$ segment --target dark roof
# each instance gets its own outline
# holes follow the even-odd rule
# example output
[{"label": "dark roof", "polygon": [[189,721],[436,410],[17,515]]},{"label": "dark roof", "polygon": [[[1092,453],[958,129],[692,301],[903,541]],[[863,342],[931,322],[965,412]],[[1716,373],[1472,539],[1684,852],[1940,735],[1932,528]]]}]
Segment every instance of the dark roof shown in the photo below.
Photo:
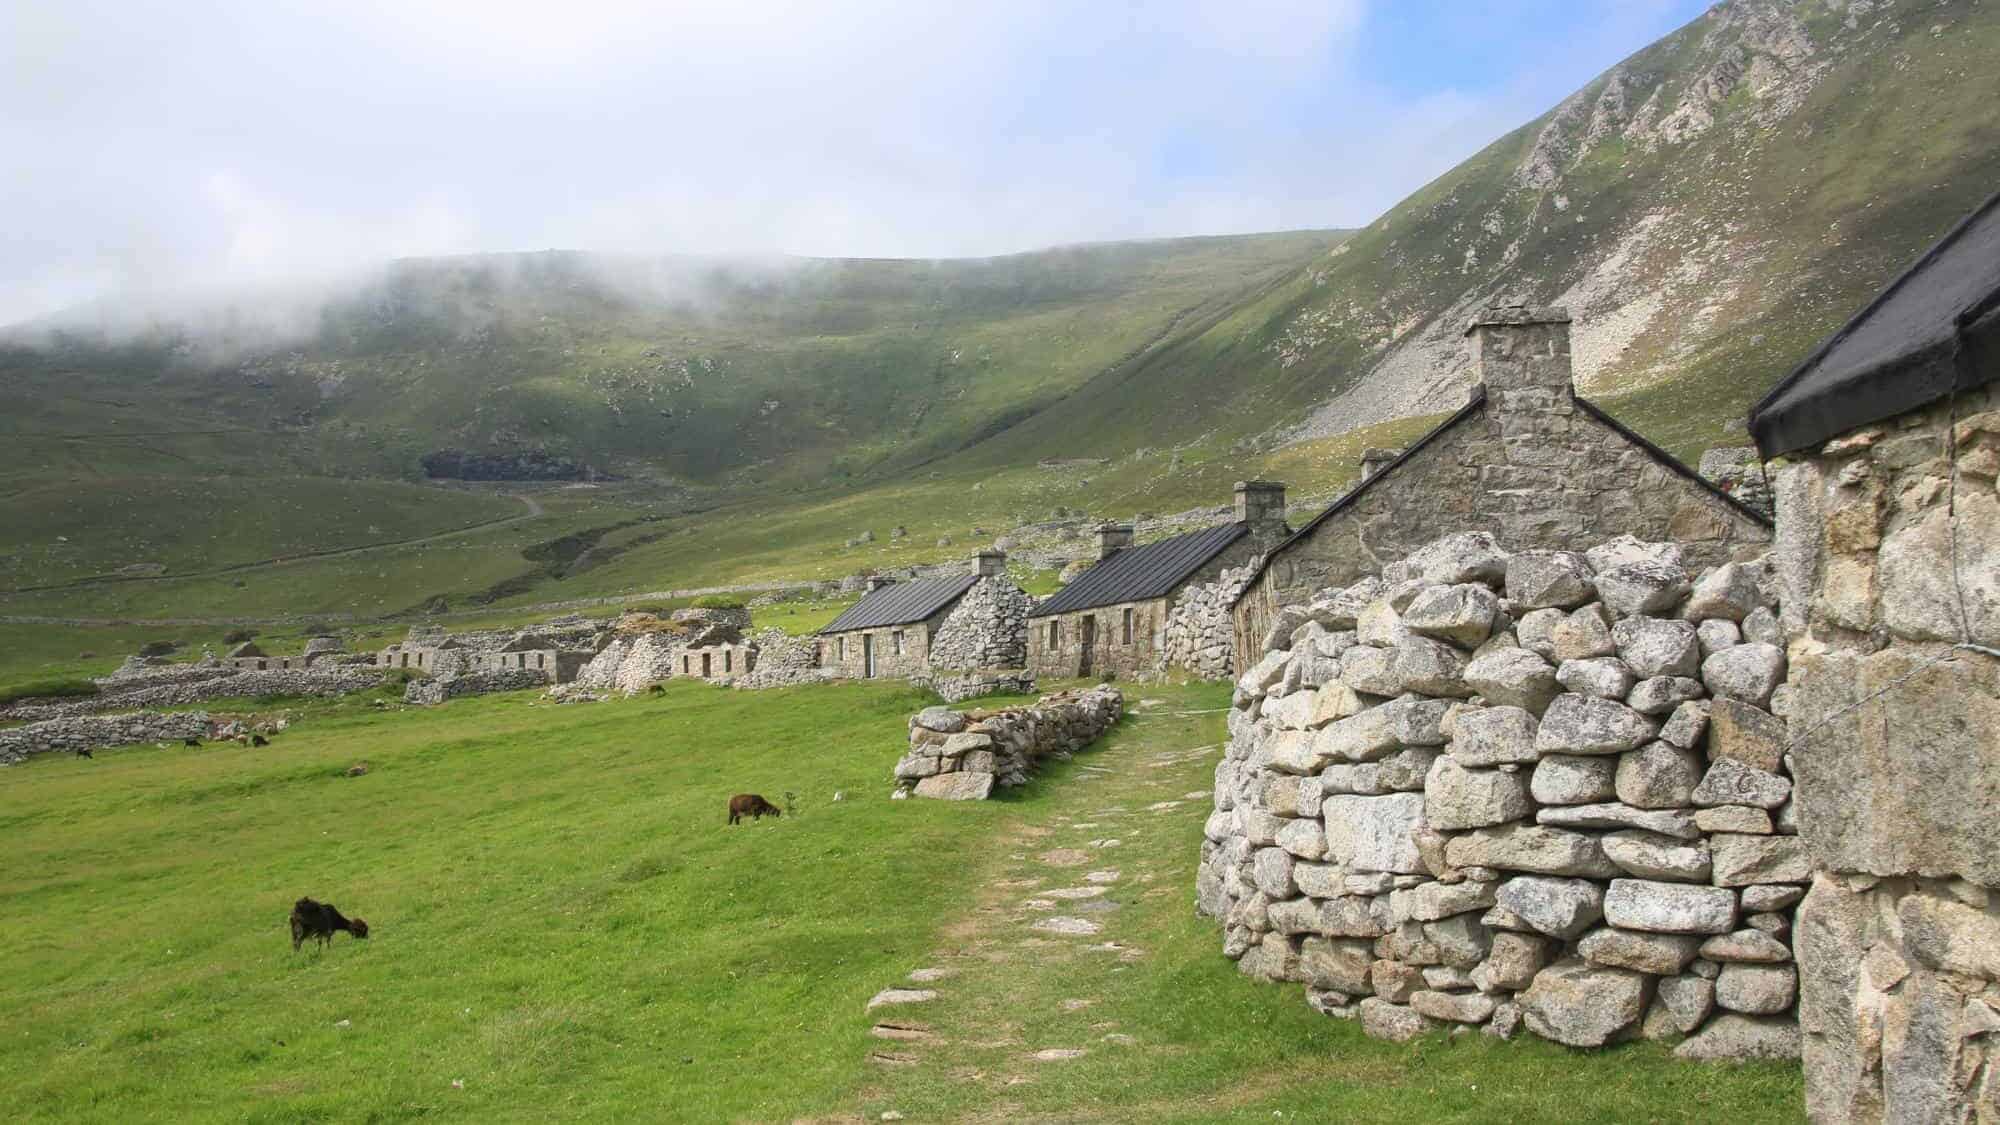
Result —
[{"label": "dark roof", "polygon": [[969,573],[956,576],[895,583],[880,588],[868,594],[818,632],[825,634],[919,622],[926,619],[957,600],[979,580],[979,575]]},{"label": "dark roof", "polygon": [[2000,380],[2000,193],[1990,197],[1937,242],[1840,329],[1824,341],[1753,409],[1748,426],[1766,458],[1816,445],[1842,433],[1927,405],[1953,393]]},{"label": "dark roof", "polygon": [[[1237,596],[1239,602],[1261,578],[1272,562],[1298,541],[1307,537],[1324,522],[1353,504],[1377,482],[1385,478],[1457,425],[1478,413],[1488,402],[1484,384],[1477,384],[1466,404],[1403,451],[1374,474],[1364,479],[1265,556],[1256,573]],[[1612,430],[1670,470],[1696,484],[1747,517],[1766,527],[1773,526],[1770,518],[1726,491],[1586,399],[1576,395],[1572,386],[1571,400],[1586,413]]]},{"label": "dark roof", "polygon": [[1187,533],[1144,545],[1119,549],[1093,566],[1061,590],[1036,606],[1029,614],[1030,618],[1163,597],[1229,546],[1248,533],[1249,524],[1239,522]]},{"label": "dark roof", "polygon": [[267,653],[253,641],[245,641],[233,649],[227,654],[229,658],[262,658],[267,657]]}]

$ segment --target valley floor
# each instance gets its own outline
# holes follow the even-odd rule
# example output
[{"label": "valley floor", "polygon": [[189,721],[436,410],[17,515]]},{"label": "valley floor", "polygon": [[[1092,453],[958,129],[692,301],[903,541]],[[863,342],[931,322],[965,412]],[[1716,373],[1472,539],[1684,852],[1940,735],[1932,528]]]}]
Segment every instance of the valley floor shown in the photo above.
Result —
[{"label": "valley floor", "polygon": [[[270,748],[134,749],[0,770],[0,823],[11,857],[1,877],[0,1098],[18,1119],[113,1120],[597,1119],[874,1121],[893,1110],[909,1120],[1779,1121],[1801,1117],[1796,1066],[1709,1067],[1677,1062],[1652,1044],[1587,1054],[1529,1040],[1431,1037],[1406,1046],[1380,1043],[1306,1008],[1300,990],[1253,983],[1220,956],[1218,928],[1191,914],[1192,878],[1227,688],[1127,686],[1130,715],[1111,737],[1006,799],[973,805],[887,799],[889,773],[920,695],[896,684],[839,685],[756,694],[676,683],[663,698],[555,708],[522,693],[400,713],[359,698],[319,705]],[[308,893],[370,920],[372,937],[293,954],[283,921],[292,899]],[[794,816],[726,828],[723,805],[739,790],[795,802]],[[934,999],[866,1009],[887,988],[931,989]]]}]

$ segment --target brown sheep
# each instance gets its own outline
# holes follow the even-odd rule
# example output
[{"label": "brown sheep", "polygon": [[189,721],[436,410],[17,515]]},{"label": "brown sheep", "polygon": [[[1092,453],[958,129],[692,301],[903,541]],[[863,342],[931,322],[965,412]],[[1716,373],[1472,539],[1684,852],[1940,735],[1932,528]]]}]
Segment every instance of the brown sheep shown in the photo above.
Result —
[{"label": "brown sheep", "polygon": [[351,933],[356,939],[367,939],[370,927],[361,918],[348,919],[330,904],[320,903],[307,896],[297,901],[289,918],[294,950],[298,950],[306,938],[317,938],[323,946],[329,943],[334,932],[344,930]]},{"label": "brown sheep", "polygon": [[740,794],[730,798],[728,824],[737,825],[742,817],[747,816],[758,819],[767,814],[776,817],[782,817],[782,811],[760,795],[754,794]]}]

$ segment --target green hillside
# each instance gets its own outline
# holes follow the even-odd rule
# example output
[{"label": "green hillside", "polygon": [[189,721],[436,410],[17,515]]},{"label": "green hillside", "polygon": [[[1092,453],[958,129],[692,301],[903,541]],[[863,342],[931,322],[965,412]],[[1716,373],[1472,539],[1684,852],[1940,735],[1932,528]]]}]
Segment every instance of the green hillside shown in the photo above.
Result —
[{"label": "green hillside", "polygon": [[[270,311],[246,303],[111,339],[70,326],[38,326],[0,349],[0,433],[19,453],[0,469],[0,615],[210,615],[480,607],[754,580],[824,577],[955,556],[1058,509],[1121,518],[1222,502],[1233,478],[1268,474],[1317,499],[1345,484],[1363,445],[1400,443],[1461,399],[1471,376],[1460,332],[1472,309],[1497,298],[1567,304],[1575,318],[1576,369],[1585,391],[1680,456],[1739,441],[1746,407],[1808,349],[2000,180],[2000,10],[1968,0],[1855,6],[1823,0],[1731,0],[1633,56],[1351,235],[1323,232],[1083,246],[978,261],[730,261],[531,254],[398,263],[270,329]],[[495,482],[415,500],[339,481],[419,483],[443,453],[530,474],[599,478],[589,490]],[[187,482],[221,476],[262,481],[225,536],[180,501]],[[422,533],[505,519],[521,490],[561,499],[545,516],[459,537],[460,556],[434,555]],[[241,559],[362,547],[374,536],[407,544],[233,579],[200,573]],[[53,551],[54,498],[73,497],[102,549]],[[24,591],[152,560],[170,572],[144,581]],[[341,511],[304,535],[264,528],[270,509]],[[575,534],[597,535],[588,565],[548,567],[542,557]],[[393,501],[396,518],[362,518]]]}]

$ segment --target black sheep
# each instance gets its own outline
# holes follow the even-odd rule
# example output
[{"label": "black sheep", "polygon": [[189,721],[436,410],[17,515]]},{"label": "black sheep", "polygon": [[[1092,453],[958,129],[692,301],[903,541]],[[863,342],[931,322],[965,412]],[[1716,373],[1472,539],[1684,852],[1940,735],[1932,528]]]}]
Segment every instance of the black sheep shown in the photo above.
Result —
[{"label": "black sheep", "polygon": [[290,915],[290,924],[294,950],[298,950],[307,937],[317,938],[323,946],[329,943],[334,932],[345,930],[358,939],[367,939],[370,927],[360,918],[348,919],[330,904],[320,903],[306,896],[297,901]]}]

